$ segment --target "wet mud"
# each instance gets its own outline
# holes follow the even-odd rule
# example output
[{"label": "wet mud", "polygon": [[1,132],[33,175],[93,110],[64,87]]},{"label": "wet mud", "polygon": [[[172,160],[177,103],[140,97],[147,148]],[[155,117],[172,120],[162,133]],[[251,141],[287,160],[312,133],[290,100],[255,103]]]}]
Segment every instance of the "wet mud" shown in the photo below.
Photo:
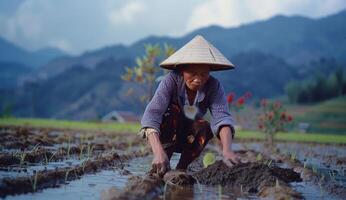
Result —
[{"label": "wet mud", "polygon": [[302,181],[299,174],[295,172],[291,169],[285,169],[274,166],[268,167],[267,165],[260,163],[241,163],[230,168],[221,161],[217,161],[217,162],[200,171],[193,174],[193,175],[200,183],[208,185],[219,185],[233,187],[241,187],[241,190],[250,193],[258,193],[262,196],[265,196],[270,193],[268,188],[274,187],[276,189],[285,187],[285,189],[278,190],[278,192],[282,193],[289,190],[288,195],[292,195],[296,198],[300,198],[300,195],[292,190],[291,189],[287,190],[289,188],[288,183],[293,182],[298,182]]}]

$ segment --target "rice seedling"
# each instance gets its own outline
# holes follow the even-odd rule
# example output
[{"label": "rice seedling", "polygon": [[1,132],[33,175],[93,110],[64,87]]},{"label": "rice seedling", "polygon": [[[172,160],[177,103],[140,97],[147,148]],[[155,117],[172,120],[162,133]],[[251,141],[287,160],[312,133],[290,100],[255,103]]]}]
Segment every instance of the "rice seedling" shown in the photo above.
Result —
[{"label": "rice seedling", "polygon": [[204,168],[208,167],[208,166],[213,164],[216,160],[216,159],[215,155],[211,152],[208,152],[208,154],[207,152],[203,158],[203,164]]},{"label": "rice seedling", "polygon": [[318,172],[317,167],[314,165],[313,165],[312,170],[316,175]]},{"label": "rice seedling", "polygon": [[48,163],[50,163],[51,162],[53,158],[57,153],[59,151],[54,152],[52,155],[51,155],[49,159],[48,158],[46,152],[45,153],[45,163],[44,163],[47,167]]},{"label": "rice seedling", "polygon": [[79,159],[82,160],[83,159],[83,155],[84,145],[81,144],[80,147],[80,152]]},{"label": "rice seedling", "polygon": [[270,167],[271,163],[272,163],[272,159],[268,162],[267,166]]},{"label": "rice seedling", "polygon": [[69,137],[68,140],[67,153],[67,157],[69,160],[70,156],[71,144],[71,137]]},{"label": "rice seedling", "polygon": [[220,185],[218,185],[218,199],[221,200],[222,198],[222,186]]},{"label": "rice seedling", "polygon": [[290,156],[291,160],[291,161],[295,162],[296,158],[296,154],[297,154],[295,151],[293,154],[292,152]]},{"label": "rice seedling", "polygon": [[67,170],[65,174],[65,176],[64,183],[67,184],[68,177],[69,173],[71,170]]},{"label": "rice seedling", "polygon": [[32,153],[36,153],[39,149],[39,144],[41,143],[39,143],[35,145],[30,152]]},{"label": "rice seedling", "polygon": [[29,177],[30,181],[33,191],[36,191],[37,187],[37,184],[38,172],[37,173],[34,169],[34,180],[32,180],[32,176]]},{"label": "rice seedling", "polygon": [[203,188],[201,184],[200,183],[197,178],[193,177],[197,184],[197,186],[201,194],[203,194]]},{"label": "rice seedling", "polygon": [[89,160],[92,154],[93,148],[94,148],[90,141],[88,142],[87,151],[87,160]]},{"label": "rice seedling", "polygon": [[323,189],[322,184],[323,183],[319,182],[319,185],[321,197],[323,197]]},{"label": "rice seedling", "polygon": [[331,180],[334,181],[335,181],[335,175],[333,171],[330,171],[329,174]]},{"label": "rice seedling", "polygon": [[279,181],[280,180],[276,179],[275,188],[278,189],[279,189],[280,185],[279,186]]},{"label": "rice seedling", "polygon": [[21,169],[25,161],[26,154],[27,153],[23,151],[23,152],[20,153],[20,167]]},{"label": "rice seedling", "polygon": [[256,159],[257,161],[261,161],[263,158],[262,154],[260,152],[258,155],[257,153]]}]

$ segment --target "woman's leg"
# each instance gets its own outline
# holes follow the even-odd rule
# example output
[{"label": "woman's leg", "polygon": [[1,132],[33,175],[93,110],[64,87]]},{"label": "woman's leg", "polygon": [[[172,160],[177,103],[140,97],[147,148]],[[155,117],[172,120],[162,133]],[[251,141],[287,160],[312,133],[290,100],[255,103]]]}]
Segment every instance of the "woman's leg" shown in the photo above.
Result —
[{"label": "woman's leg", "polygon": [[[201,119],[193,121],[191,120],[189,121],[187,120],[184,125],[186,131],[185,134],[187,134],[185,138],[186,138],[185,142],[182,145],[182,151],[180,159],[177,165],[176,169],[183,169],[183,170],[187,169],[188,165],[199,156],[208,142],[213,136],[213,134],[210,125],[206,120]],[[181,146],[181,141],[180,144]]]}]

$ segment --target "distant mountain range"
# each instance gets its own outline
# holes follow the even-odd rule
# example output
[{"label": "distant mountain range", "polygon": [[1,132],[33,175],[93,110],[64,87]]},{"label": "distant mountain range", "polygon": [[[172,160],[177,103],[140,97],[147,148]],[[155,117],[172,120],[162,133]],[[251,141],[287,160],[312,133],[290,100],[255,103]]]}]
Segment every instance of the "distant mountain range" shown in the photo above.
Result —
[{"label": "distant mountain range", "polygon": [[41,49],[37,51],[31,52],[23,49],[8,41],[4,39],[0,38],[0,61],[5,62],[12,62],[25,64],[25,65],[33,68],[37,68],[51,60],[55,58],[60,57],[66,55],[66,53],[56,48],[47,48]]},{"label": "distant mountain range", "polygon": [[[56,57],[53,50],[50,55],[54,58],[34,71],[30,70],[26,71],[22,66],[18,68],[18,72],[10,72],[16,75],[18,80],[31,80],[13,91],[5,87],[0,88],[0,106],[12,104],[13,112],[16,116],[25,116],[48,117],[72,119],[95,119],[114,109],[135,111],[140,113],[141,108],[136,101],[125,95],[127,89],[134,85],[122,82],[120,76],[124,71],[124,66],[132,66],[136,57],[144,54],[144,44],[162,44],[166,43],[178,48],[200,33],[236,65],[235,70],[212,74],[218,78],[224,85],[226,92],[233,91],[240,94],[250,90],[257,98],[278,96],[284,94],[284,86],[289,80],[303,79],[318,71],[327,73],[341,67],[346,68],[346,57],[346,10],[339,13],[319,19],[311,19],[297,16],[291,17],[277,16],[267,20],[253,23],[234,28],[223,28],[215,26],[199,29],[179,38],[159,37],[151,37],[145,38],[129,46],[115,45],[92,51],[87,52],[79,56],[66,56]],[[25,56],[15,59],[9,56],[7,62],[19,63],[32,66],[29,58],[34,59],[34,53],[32,58]],[[4,69],[0,62],[0,71]],[[7,83],[13,86],[13,82]]]}]

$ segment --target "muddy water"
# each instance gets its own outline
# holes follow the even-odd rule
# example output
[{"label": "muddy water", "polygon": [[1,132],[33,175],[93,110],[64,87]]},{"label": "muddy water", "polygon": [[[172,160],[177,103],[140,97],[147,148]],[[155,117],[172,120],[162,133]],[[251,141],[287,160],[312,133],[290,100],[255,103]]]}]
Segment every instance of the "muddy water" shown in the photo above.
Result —
[{"label": "muddy water", "polygon": [[[346,187],[346,146],[321,145],[313,144],[286,143],[279,143],[275,145],[280,151],[280,153],[286,154],[293,158],[297,159],[307,167],[312,169],[318,173],[318,174],[323,175],[327,179],[331,179],[331,178]],[[234,145],[236,150],[243,149],[252,149],[259,152],[264,148],[264,143],[244,143]],[[284,164],[281,166],[285,166]]]},{"label": "muddy water", "polygon": [[[131,175],[135,175],[144,176],[149,169],[152,158],[152,156],[147,156],[133,159],[128,162],[122,170],[117,169],[111,170],[104,170],[95,174],[91,174],[85,175],[80,179],[69,182],[69,184],[56,188],[50,188],[34,193],[11,196],[7,196],[5,199],[11,200],[32,199],[42,200],[47,199],[67,200],[84,199],[86,200],[91,199],[100,199],[102,192],[106,191],[114,187],[120,190],[125,187],[128,179]],[[241,196],[249,198],[255,198],[255,196],[240,194],[235,194],[234,190],[229,190],[225,187],[215,186],[208,186],[196,184],[192,186],[184,186],[184,188],[178,188],[171,186],[166,186],[165,192],[164,194],[166,199],[216,199],[220,197],[227,199]],[[173,154],[171,161],[172,168],[175,168],[181,154]],[[161,198],[163,198],[162,194]]]},{"label": "muddy water", "polygon": [[[80,179],[68,182],[69,183],[58,188],[51,188],[35,193],[24,194],[22,195],[8,196],[4,199],[22,200],[33,199],[38,200],[55,199],[60,200],[62,199],[67,200],[84,199],[82,200],[95,199],[100,199],[100,195],[104,189],[105,190],[114,187],[121,189],[125,186],[130,175],[131,174],[124,174],[125,169],[129,171],[134,175],[144,175],[149,167],[149,158],[135,158],[128,163],[124,170],[115,169],[113,170],[103,170],[95,174],[91,174],[85,175]],[[144,165],[140,164],[143,163]]]},{"label": "muddy water", "polygon": [[[128,181],[131,176],[145,176],[150,167],[152,156],[148,156],[138,155],[125,160],[124,165],[116,165],[123,161],[113,163],[106,159],[101,163],[89,166],[87,173],[83,173],[80,177],[71,179],[66,185],[59,183],[61,187],[55,188],[47,188],[34,193],[12,196],[7,196],[6,199],[62,199],[66,200],[73,199],[99,199],[104,192],[116,188],[118,191],[124,189]],[[294,158],[305,164],[310,169],[314,168],[320,176],[324,175],[325,179],[337,182],[345,189],[345,182],[346,151],[345,147],[335,146],[298,144],[292,143],[279,143],[277,146],[281,153],[294,155]],[[30,131],[21,130],[13,132],[3,133],[1,143],[1,153],[10,154],[14,151],[32,151],[39,142],[41,150],[47,150],[52,153],[61,147],[66,147],[68,137],[60,137],[61,132],[48,132],[47,134],[36,131]],[[87,145],[85,137],[81,134],[74,134],[71,140],[76,150],[72,154],[72,158],[66,159],[66,152],[62,154],[62,157],[45,165],[42,162],[42,156],[37,156],[34,162],[30,162],[24,167],[18,165],[18,159],[16,164],[10,164],[1,166],[0,173],[0,180],[6,178],[26,177],[36,171],[40,172],[47,171],[80,165],[83,160],[79,160],[78,146],[82,144]],[[163,187],[163,191],[159,198],[166,199],[226,199],[243,198],[258,199],[259,197],[244,192],[240,186],[232,189],[216,185],[212,186],[195,184],[191,186],[178,187],[167,185]],[[106,135],[102,135],[88,139],[88,142],[92,143],[95,148],[93,158],[97,157],[98,153],[115,152],[121,155],[132,155],[134,151],[142,148],[136,139],[132,140],[138,144],[125,142],[129,135],[118,136]],[[302,182],[300,183],[294,182],[289,184],[295,190],[301,193],[305,199],[317,199],[322,198],[329,199],[333,198],[315,183]],[[265,146],[261,143],[242,143],[233,145],[234,150],[254,150],[258,152],[248,151],[242,152],[253,154],[256,163],[256,155],[264,150]],[[202,169],[201,159],[199,159],[190,170],[191,174]],[[174,169],[179,159],[180,154],[174,154],[171,160],[171,168]],[[216,152],[217,146],[209,144],[204,154],[207,151]],[[287,163],[274,163],[276,166],[289,168],[291,166]],[[92,170],[95,165],[100,169],[96,173]],[[112,169],[106,166],[117,166]],[[47,138],[42,141],[41,136]],[[345,199],[340,197],[334,199]],[[222,159],[218,155],[217,159]]]}]

